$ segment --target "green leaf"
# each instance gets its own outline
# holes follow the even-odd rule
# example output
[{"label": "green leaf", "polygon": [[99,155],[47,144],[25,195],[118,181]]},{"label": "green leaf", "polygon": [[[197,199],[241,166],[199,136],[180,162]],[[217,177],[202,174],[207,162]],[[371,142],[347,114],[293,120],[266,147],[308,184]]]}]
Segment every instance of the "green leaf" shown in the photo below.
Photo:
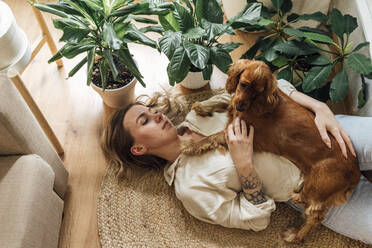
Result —
[{"label": "green leaf", "polygon": [[214,23],[218,23],[222,24],[223,22],[223,15],[224,15],[220,5],[219,4],[216,0],[197,0],[196,3],[195,7],[196,7],[195,11],[198,22],[200,23],[202,18],[203,18],[210,22]]},{"label": "green leaf", "polygon": [[198,68],[202,70],[204,69],[208,62],[209,58],[209,50],[205,47],[201,45],[192,43],[186,40],[184,40],[183,45],[190,60],[193,65]]},{"label": "green leaf", "polygon": [[158,22],[156,20],[148,18],[141,17],[135,16],[131,16],[131,20],[132,19],[136,21],[141,23],[152,24],[157,24]]},{"label": "green leaf", "polygon": [[124,37],[135,42],[136,42],[156,48],[156,42],[149,38],[140,31],[133,25],[131,24]]},{"label": "green leaf", "polygon": [[332,62],[327,58],[322,56],[315,56],[317,57],[312,57],[308,62],[309,64],[317,66],[323,66],[328,65]]},{"label": "green leaf", "polygon": [[141,31],[143,33],[151,32],[155,32],[161,34],[165,33],[164,32],[164,31],[163,27],[159,26],[145,26],[147,27],[140,28],[139,31]]},{"label": "green leaf", "polygon": [[176,48],[180,46],[182,42],[182,37],[181,32],[178,32],[166,31],[164,36],[160,38],[159,38],[158,42],[161,50],[168,58],[170,61],[173,56],[173,54],[176,49]]},{"label": "green leaf", "polygon": [[111,70],[114,80],[116,80],[118,75],[118,72],[115,64],[113,58],[112,53],[108,50],[103,50],[103,54],[105,59]]},{"label": "green leaf", "polygon": [[65,44],[62,48],[57,51],[56,54],[53,55],[48,61],[49,64],[57,60],[62,58],[63,57],[62,52],[65,48],[67,44]]},{"label": "green leaf", "polygon": [[323,42],[326,43],[330,44],[334,44],[334,41],[328,36],[316,33],[307,32],[303,32],[304,36],[305,37],[313,41]]},{"label": "green leaf", "polygon": [[358,108],[361,108],[366,104],[367,100],[365,94],[364,94],[366,90],[365,88],[365,84],[362,84],[358,94]]},{"label": "green leaf", "polygon": [[262,4],[258,3],[254,3],[254,4],[247,5],[245,9],[237,14],[236,16],[232,18],[229,22],[232,26],[234,28],[235,23],[252,24],[250,25],[258,24],[258,22],[261,18],[261,14]]},{"label": "green leaf", "polygon": [[345,23],[345,32],[347,35],[348,36],[358,27],[357,20],[355,17],[349,15],[345,15],[344,17]]},{"label": "green leaf", "polygon": [[292,77],[291,71],[289,67],[288,67],[286,68],[285,68],[280,71],[279,72],[276,77],[277,79],[278,80],[283,79],[289,82],[291,81]]},{"label": "green leaf", "polygon": [[121,8],[111,13],[111,16],[117,16],[115,17],[125,16],[129,14],[135,14],[143,12],[149,8],[149,3],[133,3],[135,4],[130,4],[126,7],[125,8]]},{"label": "green leaf", "polygon": [[275,22],[269,19],[261,18],[258,23],[258,25],[263,26],[267,26],[273,24],[275,24]]},{"label": "green leaf", "polygon": [[187,30],[187,32],[182,35],[187,39],[194,39],[203,38],[201,37],[206,36],[206,33],[204,29],[200,27],[194,27],[196,28],[191,28]]},{"label": "green leaf", "polygon": [[243,44],[241,43],[227,42],[229,43],[221,44],[217,44],[216,46],[221,48],[230,53],[232,51],[239,47],[239,46]]},{"label": "green leaf", "polygon": [[90,31],[89,29],[79,29],[67,27],[66,26],[63,30],[63,35],[60,39],[59,41],[69,42],[74,43],[78,43],[85,38],[86,38]]},{"label": "green leaf", "polygon": [[213,72],[213,66],[209,64],[209,65],[206,66],[202,71],[203,79],[206,80],[210,80],[212,72]]},{"label": "green leaf", "polygon": [[[131,0],[112,0],[111,3],[111,8],[112,10],[116,10],[122,7],[123,7],[124,4],[127,5],[131,2],[133,1]],[[96,0],[95,1],[99,2],[102,0]]]},{"label": "green leaf", "polygon": [[102,30],[103,35],[103,39],[107,42],[112,49],[116,50],[120,49],[122,43],[123,43],[117,36],[112,23],[105,22],[103,26],[103,32]]},{"label": "green leaf", "polygon": [[51,2],[46,2],[41,4],[44,5],[54,9],[66,13],[64,14],[73,15],[82,16],[80,12],[74,9],[68,5],[64,3],[60,2],[55,2],[57,3]]},{"label": "green leaf", "polygon": [[297,40],[292,40],[285,43],[281,43],[274,46],[273,48],[278,51],[290,56],[294,56],[307,55],[312,54],[317,52],[318,50],[317,48],[309,44],[303,42],[295,41]]},{"label": "green leaf", "polygon": [[274,47],[277,45],[275,44],[280,44],[282,43],[278,40],[273,40],[269,46],[268,47],[268,48],[263,51],[262,56],[269,62],[271,62],[280,56],[276,53],[276,49]]},{"label": "green leaf", "polygon": [[283,32],[289,35],[290,36],[294,36],[300,38],[304,37],[304,33],[299,30],[292,28],[285,28],[284,27]]},{"label": "green leaf", "polygon": [[68,18],[69,16],[65,13],[63,11],[59,10],[54,7],[49,6],[42,4],[35,3],[31,3],[33,6],[42,11],[56,15],[64,18]]},{"label": "green leaf", "polygon": [[345,32],[345,21],[343,16],[339,10],[334,8],[331,13],[330,17],[331,25],[331,30],[341,39],[342,43],[341,45],[343,46],[344,38],[343,40],[343,35]]},{"label": "green leaf", "polygon": [[63,29],[67,27],[74,28],[83,28],[83,29],[87,28],[87,26],[80,22],[70,18],[61,18],[57,19],[53,19],[53,23],[55,28],[63,30]]},{"label": "green leaf", "polygon": [[108,65],[106,61],[107,60],[101,59],[99,63],[99,68],[101,77],[101,81],[103,90],[107,89],[106,88],[108,75],[109,72],[108,71]]},{"label": "green leaf", "polygon": [[189,71],[190,67],[190,61],[186,53],[185,49],[181,46],[175,50],[175,51],[173,56],[168,65],[167,70],[169,78],[173,80],[178,83],[182,81],[185,78]]},{"label": "green leaf", "polygon": [[228,25],[224,24],[214,23],[212,23],[203,18],[202,20],[201,18],[201,25],[203,29],[207,31],[207,37],[208,41],[210,41],[215,37],[226,33],[230,34],[234,34],[234,31],[232,27]]},{"label": "green leaf", "polygon": [[71,77],[76,74],[77,71],[81,69],[83,65],[85,65],[86,62],[87,64],[87,56],[85,57],[69,72],[68,77]]},{"label": "green leaf", "polygon": [[369,46],[369,42],[365,42],[358,44],[354,49],[352,52],[355,52],[366,46]]},{"label": "green leaf", "polygon": [[173,14],[179,25],[181,31],[186,32],[186,31],[194,26],[193,23],[193,19],[192,17],[185,7],[176,2],[174,2],[175,10],[173,13]]},{"label": "green leaf", "polygon": [[96,27],[96,25],[92,16],[88,13],[86,9],[77,2],[74,2],[70,0],[64,0],[64,1],[76,10],[80,12],[90,24],[91,25],[94,27]]},{"label": "green leaf", "polygon": [[372,69],[371,60],[364,55],[362,54],[356,53],[354,53],[348,56],[348,66],[353,70],[358,73],[367,75],[368,74],[372,72]]},{"label": "green leaf", "polygon": [[232,63],[232,60],[228,52],[227,53],[224,49],[214,46],[215,47],[210,47],[210,57],[212,64],[215,64],[222,72],[227,73],[229,68]]},{"label": "green leaf", "polygon": [[278,57],[274,60],[271,62],[274,66],[281,68],[279,67],[283,67],[283,66],[288,64],[288,60],[287,58],[283,56],[280,56]]},{"label": "green leaf", "polygon": [[124,22],[126,23],[115,23],[114,26],[114,30],[118,39],[123,40],[125,35],[127,31],[130,27],[131,24],[128,22]]},{"label": "green leaf", "polygon": [[328,78],[331,72],[333,65],[329,65],[327,66],[316,66],[314,67],[309,71],[302,84],[302,89],[306,92],[310,92],[321,87],[326,81]]},{"label": "green leaf", "polygon": [[92,74],[94,62],[95,54],[96,47],[93,47],[92,49],[88,51],[87,58],[88,65],[87,66],[87,85],[89,86],[91,82],[92,78]]},{"label": "green leaf", "polygon": [[283,0],[271,0],[272,3],[275,9],[279,11],[280,10],[283,3]]},{"label": "green leaf", "polygon": [[134,75],[144,88],[146,85],[142,79],[143,77],[139,71],[127,47],[125,46],[121,49],[117,51],[118,55],[117,57],[118,57],[121,63],[125,65],[131,74]]},{"label": "green leaf", "polygon": [[191,15],[193,16],[193,8],[189,0],[182,0],[182,2],[186,3],[187,6]]},{"label": "green leaf", "polygon": [[304,21],[310,20],[319,21],[317,22],[326,23],[328,20],[328,16],[318,11],[319,12],[317,12],[310,14],[306,14],[300,15],[294,14],[298,16],[296,19],[294,15],[292,17],[288,17],[288,18],[296,20],[293,22],[296,22],[302,20],[306,20]]},{"label": "green leaf", "polygon": [[69,59],[73,58],[77,55],[81,53],[89,50],[96,46],[95,45],[91,43],[85,44],[76,44],[78,45],[68,43],[63,47],[63,51],[62,49],[60,50],[63,56]]},{"label": "green leaf", "polygon": [[330,86],[330,97],[333,103],[339,102],[339,101],[343,100],[347,93],[349,88],[349,83],[347,74],[343,65],[342,71],[337,74],[332,81],[331,85]]},{"label": "green leaf", "polygon": [[102,11],[103,9],[102,1],[98,0],[82,0],[82,2],[83,2],[90,8],[92,9],[90,10],[97,11]]},{"label": "green leaf", "polygon": [[159,21],[162,26],[166,32],[167,31],[169,30],[177,32],[180,31],[180,26],[174,16],[172,12],[170,12],[170,13],[164,16],[159,16]]}]

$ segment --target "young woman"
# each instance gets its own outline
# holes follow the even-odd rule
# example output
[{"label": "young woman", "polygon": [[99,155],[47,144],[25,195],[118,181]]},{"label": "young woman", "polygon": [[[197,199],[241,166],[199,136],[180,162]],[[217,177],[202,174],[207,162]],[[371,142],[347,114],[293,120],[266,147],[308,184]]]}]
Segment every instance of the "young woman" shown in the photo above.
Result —
[{"label": "young woman", "polygon": [[[190,214],[203,221],[228,227],[247,229],[258,231],[266,228],[269,224],[271,212],[275,210],[275,201],[289,201],[292,190],[301,183],[300,173],[296,166],[286,159],[269,153],[253,153],[254,126],[246,127],[245,123],[237,119],[227,128],[226,137],[228,141],[229,153],[223,154],[216,150],[197,157],[191,157],[180,154],[180,145],[182,141],[191,139],[197,140],[222,130],[227,120],[226,113],[216,113],[211,117],[199,117],[192,111],[187,115],[186,120],[176,128],[165,115],[140,103],[134,103],[123,109],[117,111],[113,116],[103,135],[103,150],[115,162],[122,173],[126,168],[164,168],[165,179],[170,186],[174,184],[176,194]],[[279,80],[278,84],[281,90],[287,94],[295,101],[315,113],[315,123],[326,146],[338,145],[331,143],[327,132],[331,133],[336,139],[345,157],[355,155],[352,140],[358,157],[361,172],[370,177],[372,170],[372,117],[334,116],[327,106],[295,90],[293,86],[284,80]],[[322,223],[329,228],[348,237],[372,244],[372,185],[363,175],[361,181],[350,197],[347,203],[329,210],[326,218]],[[201,103],[207,105],[215,101],[230,101],[230,95],[221,94]]]}]

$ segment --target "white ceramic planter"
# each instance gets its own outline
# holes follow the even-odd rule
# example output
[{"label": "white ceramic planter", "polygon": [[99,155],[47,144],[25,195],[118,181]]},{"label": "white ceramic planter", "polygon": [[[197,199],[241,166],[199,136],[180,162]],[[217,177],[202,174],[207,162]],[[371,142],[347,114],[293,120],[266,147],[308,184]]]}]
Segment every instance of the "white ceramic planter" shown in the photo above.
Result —
[{"label": "white ceramic planter", "polygon": [[183,87],[190,89],[198,89],[203,87],[210,82],[208,81],[210,80],[204,80],[203,77],[202,72],[189,72],[185,79],[180,83]]},{"label": "white ceramic planter", "polygon": [[104,91],[99,87],[91,83],[92,88],[101,96],[105,104],[112,108],[118,109],[121,108],[134,101],[134,92],[135,86],[138,80],[134,77],[132,81],[124,87],[116,89],[105,89],[105,91]]}]

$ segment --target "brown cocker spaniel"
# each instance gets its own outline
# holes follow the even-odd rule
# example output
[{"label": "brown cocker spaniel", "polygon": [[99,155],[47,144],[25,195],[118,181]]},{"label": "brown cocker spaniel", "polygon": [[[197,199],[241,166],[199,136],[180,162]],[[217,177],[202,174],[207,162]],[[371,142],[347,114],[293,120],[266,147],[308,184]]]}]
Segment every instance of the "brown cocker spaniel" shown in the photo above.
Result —
[{"label": "brown cocker spaniel", "polygon": [[[249,125],[253,125],[255,129],[254,148],[256,152],[264,151],[273,153],[284,157],[293,162],[300,170],[304,178],[304,183],[292,194],[292,201],[304,204],[305,223],[298,229],[288,229],[282,236],[286,242],[301,242],[310,229],[318,224],[324,219],[328,209],[333,206],[342,204],[346,202],[350,193],[358,184],[360,177],[360,172],[356,158],[349,153],[348,160],[344,157],[335,139],[330,134],[332,149],[328,148],[323,141],[314,122],[314,114],[298,104],[278,89],[276,79],[266,64],[260,61],[248,60],[239,60],[230,67],[226,84],[226,91],[233,95],[231,103],[228,107],[229,119],[228,125],[238,116]],[[182,152],[189,155],[200,155],[213,149],[227,150],[226,142],[222,131],[214,135],[207,137],[196,143],[184,145]],[[207,111],[197,102],[192,108],[200,115],[212,115],[213,111],[222,111],[224,107],[220,105]]]}]

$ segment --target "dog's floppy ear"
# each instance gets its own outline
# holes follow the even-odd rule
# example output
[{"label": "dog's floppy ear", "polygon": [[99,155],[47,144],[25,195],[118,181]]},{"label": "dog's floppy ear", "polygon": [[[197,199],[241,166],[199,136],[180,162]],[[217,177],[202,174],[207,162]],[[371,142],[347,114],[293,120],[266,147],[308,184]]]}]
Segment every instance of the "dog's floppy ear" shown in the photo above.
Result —
[{"label": "dog's floppy ear", "polygon": [[227,81],[226,82],[226,86],[225,86],[228,93],[231,94],[236,90],[239,80],[240,75],[251,61],[246,59],[241,59],[232,64],[230,68],[229,68]]}]

